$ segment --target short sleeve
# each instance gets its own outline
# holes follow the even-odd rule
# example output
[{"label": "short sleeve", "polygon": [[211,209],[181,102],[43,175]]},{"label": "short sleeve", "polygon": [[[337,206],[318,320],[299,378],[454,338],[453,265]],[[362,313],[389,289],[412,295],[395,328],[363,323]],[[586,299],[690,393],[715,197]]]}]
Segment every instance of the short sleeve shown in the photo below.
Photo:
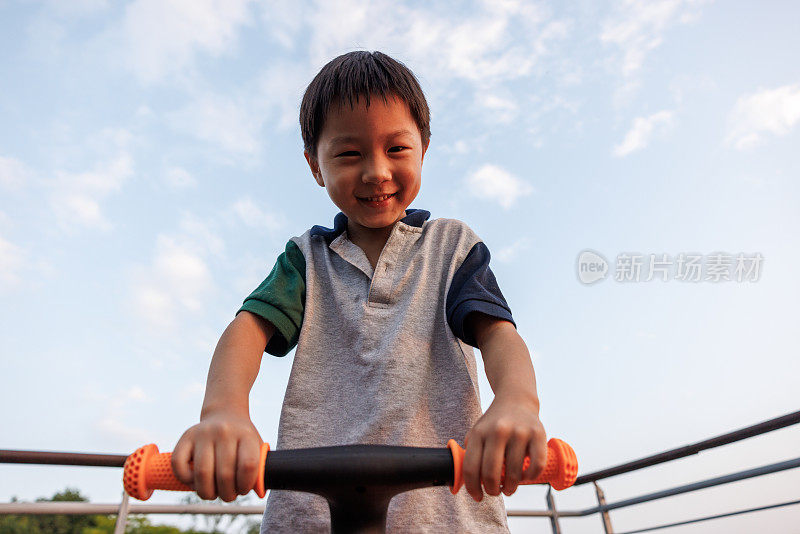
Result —
[{"label": "short sleeve", "polygon": [[454,275],[446,298],[446,312],[448,324],[456,336],[464,342],[473,346],[477,346],[474,333],[468,329],[465,323],[468,314],[475,311],[481,312],[490,316],[509,321],[516,327],[509,307],[499,288],[496,279],[489,266],[490,254],[488,249],[483,242],[478,242],[472,248]]},{"label": "short sleeve", "polygon": [[297,343],[302,324],[305,300],[305,258],[296,243],[290,240],[287,244],[285,250],[278,258],[274,267],[268,276],[245,300],[238,312],[248,311],[270,322],[275,327],[275,331],[264,351],[276,356],[285,356]]}]

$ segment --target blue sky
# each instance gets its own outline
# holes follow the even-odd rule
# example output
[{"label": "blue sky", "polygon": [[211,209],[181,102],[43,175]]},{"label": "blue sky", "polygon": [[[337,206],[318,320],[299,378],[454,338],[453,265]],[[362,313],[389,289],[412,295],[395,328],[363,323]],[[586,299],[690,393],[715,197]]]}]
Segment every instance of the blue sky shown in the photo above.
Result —
[{"label": "blue sky", "polygon": [[[353,49],[382,50],[415,71],[430,103],[432,139],[423,170],[422,191],[412,206],[467,221],[493,252],[492,266],[533,356],[546,429],[574,445],[584,473],[797,410],[798,283],[800,68],[797,4],[789,2],[632,1],[604,2],[391,2],[107,1],[0,2],[0,269],[0,402],[3,425],[0,448],[128,453],[150,441],[167,451],[198,417],[208,365],[217,339],[246,295],[265,277],[288,238],[316,224],[330,225],[337,209],[314,182],[302,154],[297,112],[305,86],[328,60]],[[663,467],[609,480],[603,485],[610,501],[797,456],[800,432],[789,429]],[[618,530],[797,498],[798,474],[791,472],[613,513]],[[712,255],[720,252],[764,257],[757,282],[615,281],[615,261],[620,254]],[[36,499],[73,484],[97,502],[118,502],[121,489],[118,470],[0,466],[0,499]],[[251,396],[253,418],[265,440],[273,442],[291,359],[266,357]],[[799,518],[796,507],[692,527],[694,532],[773,530]],[[587,248],[601,253],[610,263],[609,278],[586,286],[577,279],[576,257]],[[543,488],[524,488],[507,500],[509,508],[543,508]],[[589,487],[559,494],[561,508],[587,508],[594,500]],[[513,532],[547,532],[546,521],[522,518],[511,522]],[[570,532],[601,532],[598,518],[563,521]],[[488,407],[492,392],[483,378],[483,403]],[[153,499],[172,503],[179,497],[165,493]]]}]

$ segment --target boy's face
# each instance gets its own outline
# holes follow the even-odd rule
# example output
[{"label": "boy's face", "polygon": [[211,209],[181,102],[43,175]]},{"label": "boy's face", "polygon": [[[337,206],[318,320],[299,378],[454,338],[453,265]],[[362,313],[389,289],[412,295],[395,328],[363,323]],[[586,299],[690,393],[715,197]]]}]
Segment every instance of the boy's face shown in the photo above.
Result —
[{"label": "boy's face", "polygon": [[379,95],[370,98],[370,107],[366,107],[364,99],[359,99],[352,110],[347,103],[340,106],[336,102],[330,108],[319,140],[316,160],[306,151],[305,156],[318,184],[325,187],[334,204],[347,216],[350,224],[373,229],[391,226],[405,215],[405,210],[417,195],[421,184],[421,169],[427,146],[422,145],[421,134],[404,101],[394,97],[388,97],[388,105]]}]

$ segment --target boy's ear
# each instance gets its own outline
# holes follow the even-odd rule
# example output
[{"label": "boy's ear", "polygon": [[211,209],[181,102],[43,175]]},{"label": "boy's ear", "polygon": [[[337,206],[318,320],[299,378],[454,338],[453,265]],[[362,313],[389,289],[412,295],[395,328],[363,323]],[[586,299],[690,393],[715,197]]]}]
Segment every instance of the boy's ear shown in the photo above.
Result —
[{"label": "boy's ear", "polygon": [[308,150],[304,150],[304,155],[308,163],[315,180],[321,187],[325,186],[319,166],[318,162],[315,157],[310,154]]},{"label": "boy's ear", "polygon": [[421,164],[424,163],[424,158],[430,143],[430,139],[428,139],[426,143],[425,142],[422,148],[422,153]]}]

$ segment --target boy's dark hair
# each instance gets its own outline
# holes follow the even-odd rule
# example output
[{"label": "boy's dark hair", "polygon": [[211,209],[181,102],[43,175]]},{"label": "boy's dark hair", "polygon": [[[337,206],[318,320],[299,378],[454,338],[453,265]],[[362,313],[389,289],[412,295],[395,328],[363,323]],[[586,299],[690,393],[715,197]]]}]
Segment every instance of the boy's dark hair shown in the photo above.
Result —
[{"label": "boy's dark hair", "polygon": [[352,110],[358,97],[365,97],[367,108],[370,104],[370,96],[380,95],[386,103],[389,96],[396,95],[408,105],[412,117],[420,130],[423,147],[430,138],[430,117],[428,105],[422,90],[415,76],[406,66],[387,55],[380,52],[354,51],[339,56],[325,65],[311,82],[305,91],[300,110],[300,126],[305,149],[316,159],[319,138],[323,128],[326,116],[331,104],[348,102]]}]

